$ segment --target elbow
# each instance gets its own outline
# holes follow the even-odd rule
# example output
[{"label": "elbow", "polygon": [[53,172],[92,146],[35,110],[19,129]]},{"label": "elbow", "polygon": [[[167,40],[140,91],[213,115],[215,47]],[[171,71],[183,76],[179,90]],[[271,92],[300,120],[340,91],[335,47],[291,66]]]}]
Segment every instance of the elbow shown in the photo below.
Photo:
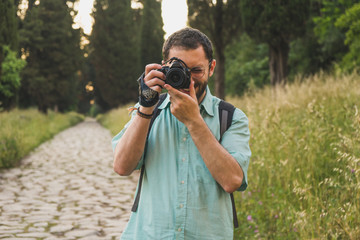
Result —
[{"label": "elbow", "polygon": [[115,172],[121,176],[127,176],[131,175],[132,171],[133,170],[130,170],[121,164],[115,159],[113,164],[113,168],[114,172]]},{"label": "elbow", "polygon": [[115,171],[118,175],[123,176],[129,176],[132,172],[133,171],[129,171],[124,168],[117,166],[114,165],[113,170],[114,168],[114,173]]},{"label": "elbow", "polygon": [[236,176],[232,181],[227,184],[223,186],[223,189],[228,193],[232,193],[236,191],[238,189],[239,189],[242,184],[243,179],[244,178],[240,176]]},{"label": "elbow", "polygon": [[114,166],[114,173],[115,171],[118,175],[123,176],[129,176],[131,173],[120,167]]}]

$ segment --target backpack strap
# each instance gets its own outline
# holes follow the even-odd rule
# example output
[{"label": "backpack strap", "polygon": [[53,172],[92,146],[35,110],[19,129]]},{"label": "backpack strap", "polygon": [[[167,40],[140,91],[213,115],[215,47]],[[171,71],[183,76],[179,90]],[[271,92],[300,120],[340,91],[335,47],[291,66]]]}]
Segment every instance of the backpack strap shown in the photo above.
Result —
[{"label": "backpack strap", "polygon": [[220,128],[220,138],[219,143],[220,141],[221,143],[222,137],[225,132],[231,125],[234,112],[235,111],[235,107],[231,104],[222,100],[219,104],[219,110]]},{"label": "backpack strap", "polygon": [[[144,154],[143,160],[144,160],[143,165],[141,169],[139,180],[139,184],[137,193],[131,210],[133,211],[131,212],[136,212],[138,207],[140,196],[140,194],[142,186],[142,182],[144,174],[145,166],[145,156]],[[167,94],[165,93],[163,94],[161,94],[159,98],[159,101],[154,110],[154,114],[152,118],[151,119],[146,139],[147,140],[148,139],[150,132],[152,126],[155,120],[160,113],[162,109],[159,109],[159,107],[166,98]],[[146,142],[144,153],[145,154],[146,154],[147,142],[146,140]]]},{"label": "backpack strap", "polygon": [[[221,143],[222,137],[225,132],[231,125],[233,116],[235,109],[235,107],[231,104],[222,100],[219,104],[219,108],[220,128],[220,138],[219,142]],[[238,229],[238,221],[233,192],[232,194],[231,192],[230,196],[232,204],[233,218],[234,227]]]}]

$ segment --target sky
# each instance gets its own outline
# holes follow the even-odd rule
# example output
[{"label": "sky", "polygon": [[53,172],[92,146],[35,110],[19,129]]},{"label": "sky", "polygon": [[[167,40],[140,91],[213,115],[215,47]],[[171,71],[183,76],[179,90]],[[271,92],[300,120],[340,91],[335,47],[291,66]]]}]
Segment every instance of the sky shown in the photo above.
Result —
[{"label": "sky", "polygon": [[[164,30],[166,34],[165,37],[166,38],[172,33],[186,26],[187,16],[187,7],[186,0],[162,0],[162,14],[164,25]],[[93,0],[79,0],[75,7],[79,11],[75,18],[75,22],[83,29],[86,34],[91,34],[91,27],[93,23],[93,19],[90,15],[93,7]]]}]

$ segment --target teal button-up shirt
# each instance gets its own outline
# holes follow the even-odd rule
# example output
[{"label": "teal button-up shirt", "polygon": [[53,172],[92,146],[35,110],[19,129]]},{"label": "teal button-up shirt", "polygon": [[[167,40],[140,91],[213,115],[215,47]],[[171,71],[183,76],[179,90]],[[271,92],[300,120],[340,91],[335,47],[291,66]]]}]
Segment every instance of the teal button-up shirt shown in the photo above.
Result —
[{"label": "teal button-up shirt", "polygon": [[[205,240],[222,239],[226,240],[233,239],[233,219],[230,195],[216,182],[208,170],[185,125],[171,114],[169,96],[164,101],[159,107],[162,111],[153,124],[148,140],[146,156],[146,165],[139,205],[137,212],[133,212],[121,239],[141,240],[152,239],[158,240],[163,239],[188,239]],[[235,109],[231,127],[224,133],[221,144],[239,163],[244,173],[244,179],[242,185],[238,190],[243,191],[247,186],[247,171],[251,152],[249,146],[249,130],[247,117],[241,110]],[[220,99],[211,95],[208,88],[206,95],[200,106],[201,114],[212,133],[219,141],[220,135],[219,117],[218,108]],[[113,138],[112,144],[114,149],[117,143],[131,122],[131,119],[121,132]],[[143,156],[138,165],[140,169],[144,161]]]}]

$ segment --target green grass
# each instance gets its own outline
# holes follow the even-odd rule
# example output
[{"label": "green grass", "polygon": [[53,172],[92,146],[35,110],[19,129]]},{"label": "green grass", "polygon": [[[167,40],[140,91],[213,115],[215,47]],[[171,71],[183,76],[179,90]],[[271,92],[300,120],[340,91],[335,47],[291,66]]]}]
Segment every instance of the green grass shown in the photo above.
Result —
[{"label": "green grass", "polygon": [[65,114],[50,112],[46,115],[39,113],[36,109],[22,110],[15,109],[9,112],[4,112],[0,113],[0,120],[1,124],[0,129],[0,168],[9,168],[17,165],[20,159],[27,155],[30,151],[34,149],[42,143],[52,138],[57,133],[83,120],[83,116],[73,112]]},{"label": "green grass", "polygon": [[[249,118],[251,137],[250,145],[253,153],[250,163],[248,175],[249,185],[247,191],[235,193],[235,197],[240,227],[235,230],[235,239],[360,239],[360,75],[338,76],[319,74],[304,81],[288,85],[286,88],[274,89],[268,88],[254,92],[242,98],[232,98],[226,99],[244,111]],[[101,116],[101,121],[115,135],[129,119],[124,107]]]},{"label": "green grass", "polygon": [[129,114],[128,107],[135,105],[135,103],[133,104],[128,104],[127,106],[121,107],[117,109],[112,110],[105,114],[101,114],[97,116],[97,121],[99,122],[105,127],[110,130],[111,134],[114,136],[119,132],[130,119],[131,117]]},{"label": "green grass", "polygon": [[265,239],[360,239],[360,89],[360,76],[356,75],[337,77],[320,74],[300,83],[296,83],[288,86],[284,89],[266,89],[240,99],[229,100],[243,110],[249,117],[251,136],[251,147],[253,154],[250,164],[248,177],[249,183],[248,191],[236,194],[237,203],[240,226],[236,231],[237,238],[246,239],[260,238]]}]

